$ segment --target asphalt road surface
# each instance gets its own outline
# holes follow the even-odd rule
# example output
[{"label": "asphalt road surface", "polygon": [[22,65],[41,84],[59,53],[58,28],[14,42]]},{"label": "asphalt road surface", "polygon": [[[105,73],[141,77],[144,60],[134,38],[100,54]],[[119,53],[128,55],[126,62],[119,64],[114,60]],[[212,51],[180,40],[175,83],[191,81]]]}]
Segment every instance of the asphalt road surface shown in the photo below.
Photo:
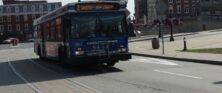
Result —
[{"label": "asphalt road surface", "polygon": [[37,56],[33,52],[32,43],[22,44],[18,47],[13,47],[0,49],[0,93],[222,93],[222,67],[215,65],[200,64],[188,62],[175,61],[160,59],[149,58],[145,57],[133,56],[133,59],[128,61],[118,63],[112,68],[107,68],[102,65],[96,66],[89,66],[75,67],[68,69],[62,67],[56,64],[51,61],[47,61],[39,60]]}]

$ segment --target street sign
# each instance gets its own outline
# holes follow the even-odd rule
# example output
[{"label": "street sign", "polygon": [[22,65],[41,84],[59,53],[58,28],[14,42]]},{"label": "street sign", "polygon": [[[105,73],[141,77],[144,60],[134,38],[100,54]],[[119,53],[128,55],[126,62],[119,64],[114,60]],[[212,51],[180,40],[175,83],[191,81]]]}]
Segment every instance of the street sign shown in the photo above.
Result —
[{"label": "street sign", "polygon": [[[165,0],[157,0],[156,4],[156,8],[160,22],[161,22],[162,24],[164,23],[162,23],[164,18],[165,14],[165,13],[168,8],[165,2],[163,1]],[[161,32],[162,38],[162,53],[164,56],[165,52],[164,41],[164,34],[162,29],[161,28],[161,24],[159,26],[159,32]]]},{"label": "street sign", "polygon": [[167,6],[165,2],[163,1],[165,0],[157,0],[156,4],[157,2],[156,9],[158,14],[160,15],[164,15],[168,7]]}]

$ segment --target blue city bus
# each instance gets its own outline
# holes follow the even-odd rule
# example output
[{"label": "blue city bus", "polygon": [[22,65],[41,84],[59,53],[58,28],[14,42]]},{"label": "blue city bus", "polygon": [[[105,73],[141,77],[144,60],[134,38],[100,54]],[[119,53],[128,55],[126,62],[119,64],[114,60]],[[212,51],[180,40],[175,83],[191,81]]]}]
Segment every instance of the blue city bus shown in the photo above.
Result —
[{"label": "blue city bus", "polygon": [[34,34],[35,38],[34,47],[34,52],[41,58],[55,60],[63,64],[69,65],[73,64],[77,65],[86,64],[99,64],[104,63],[108,66],[113,66],[119,61],[125,61],[131,58],[131,54],[127,51],[129,51],[128,44],[128,36],[130,32],[129,26],[129,22],[127,22],[128,11],[126,8],[126,2],[118,1],[87,1],[83,2],[70,3],[64,6],[43,16],[39,18],[34,21]]}]

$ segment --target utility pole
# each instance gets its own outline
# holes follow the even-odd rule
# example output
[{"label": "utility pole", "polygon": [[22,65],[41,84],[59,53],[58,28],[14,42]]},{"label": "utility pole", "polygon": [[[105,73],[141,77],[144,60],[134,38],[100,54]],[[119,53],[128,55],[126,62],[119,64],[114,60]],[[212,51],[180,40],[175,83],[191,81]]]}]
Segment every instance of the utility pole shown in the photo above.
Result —
[{"label": "utility pole", "polygon": [[171,29],[170,36],[170,41],[174,41],[173,30],[173,23],[171,19],[170,28]]},{"label": "utility pole", "polygon": [[161,28],[161,21],[159,21],[159,36],[158,34],[159,38],[162,37]]}]

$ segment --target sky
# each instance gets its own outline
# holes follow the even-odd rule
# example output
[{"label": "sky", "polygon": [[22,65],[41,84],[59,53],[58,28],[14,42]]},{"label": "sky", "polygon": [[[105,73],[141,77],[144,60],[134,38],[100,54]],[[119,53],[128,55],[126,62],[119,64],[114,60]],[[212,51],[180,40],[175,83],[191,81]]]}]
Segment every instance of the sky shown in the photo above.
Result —
[{"label": "sky", "polygon": [[[71,2],[77,2],[79,0],[46,0],[49,2],[62,2],[62,5],[64,5]],[[134,0],[128,0],[128,7],[126,7],[130,10],[131,14],[134,14],[135,10],[134,12]],[[0,0],[0,5],[2,5],[2,0]]]}]

